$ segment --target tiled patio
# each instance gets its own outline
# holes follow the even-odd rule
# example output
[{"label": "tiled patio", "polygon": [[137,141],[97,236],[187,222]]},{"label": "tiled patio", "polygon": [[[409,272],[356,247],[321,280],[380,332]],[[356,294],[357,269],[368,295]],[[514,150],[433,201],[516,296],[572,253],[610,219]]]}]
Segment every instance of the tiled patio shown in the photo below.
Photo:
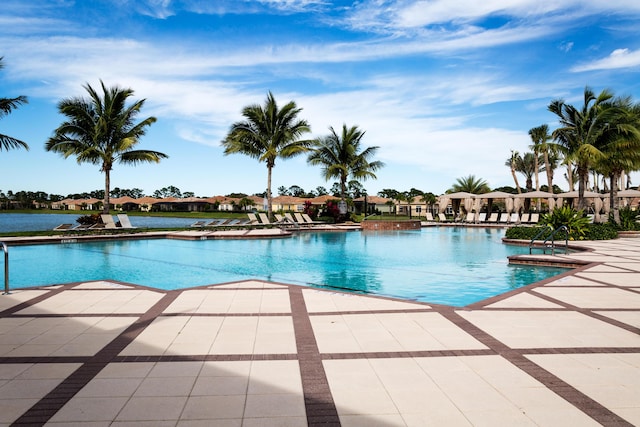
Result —
[{"label": "tiled patio", "polygon": [[168,292],[106,281],[16,291],[0,298],[0,425],[92,426],[417,426],[524,425],[539,426],[640,425],[640,239],[621,239],[616,241],[581,244],[594,250],[570,256],[592,264],[552,279],[463,309],[325,291],[291,285],[253,281]]}]

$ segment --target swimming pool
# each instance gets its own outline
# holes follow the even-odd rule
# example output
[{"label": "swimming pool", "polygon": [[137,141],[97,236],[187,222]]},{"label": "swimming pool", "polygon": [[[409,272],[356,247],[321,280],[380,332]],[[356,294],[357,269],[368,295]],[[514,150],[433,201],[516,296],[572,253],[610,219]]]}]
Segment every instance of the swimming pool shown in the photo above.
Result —
[{"label": "swimming pool", "polygon": [[165,289],[174,289],[251,279],[257,279],[382,295],[457,306],[463,306],[560,273],[564,269],[508,265],[507,255],[526,253],[529,248],[505,245],[500,242],[505,230],[464,227],[434,227],[415,231],[369,232],[301,233],[285,239],[183,241],[170,239],[126,240],[48,245],[16,246],[10,248],[10,286],[14,288],[62,283],[110,279]]}]

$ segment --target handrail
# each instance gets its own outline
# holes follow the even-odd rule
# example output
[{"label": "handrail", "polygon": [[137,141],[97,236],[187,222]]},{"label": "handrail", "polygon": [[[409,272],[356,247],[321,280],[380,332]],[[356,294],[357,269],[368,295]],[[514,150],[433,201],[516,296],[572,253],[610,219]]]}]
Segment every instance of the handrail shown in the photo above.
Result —
[{"label": "handrail", "polygon": [[531,256],[532,252],[532,248],[535,240],[542,236],[542,234],[548,231],[549,229],[553,230],[552,226],[548,224],[539,231],[531,240],[529,244],[529,253]]},{"label": "handrail", "polygon": [[3,295],[5,295],[10,294],[9,287],[9,262],[8,247],[6,243],[4,242],[0,242],[0,246],[1,245],[4,252],[4,285],[5,291],[4,289]]},{"label": "handrail", "polygon": [[[548,224],[538,233],[533,237],[529,244],[529,254],[531,255],[535,240],[542,236],[542,235],[550,230],[552,230],[551,232],[542,243],[543,247],[543,253],[546,253],[546,248],[549,247],[551,248],[551,255],[554,255],[556,246],[555,243],[555,235],[560,231],[565,231],[565,254],[568,250],[568,244],[569,232],[567,226],[563,225],[559,227],[554,230],[551,225]],[[551,243],[549,246],[548,242],[551,238]]]},{"label": "handrail", "polygon": [[551,250],[552,250],[551,254],[554,255],[555,253],[555,240],[554,238],[556,233],[561,230],[565,232],[565,253],[566,253],[568,249],[568,245],[569,231],[567,227],[568,226],[562,225],[553,231],[549,237],[542,244],[546,246],[550,238],[551,240]]}]

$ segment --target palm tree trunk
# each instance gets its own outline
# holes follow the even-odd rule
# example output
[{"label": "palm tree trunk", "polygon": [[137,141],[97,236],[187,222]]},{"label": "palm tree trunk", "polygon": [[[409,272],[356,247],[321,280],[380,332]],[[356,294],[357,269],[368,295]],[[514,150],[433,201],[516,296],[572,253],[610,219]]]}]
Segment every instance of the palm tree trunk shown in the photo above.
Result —
[{"label": "palm tree trunk", "polygon": [[611,186],[610,191],[610,209],[613,214],[613,219],[616,224],[620,224],[619,201],[618,196],[617,198],[618,188],[617,183],[619,178],[617,173],[613,172],[610,176],[610,182]]},{"label": "palm tree trunk", "polygon": [[512,165],[511,170],[512,176],[514,180],[518,194],[521,194],[521,189],[519,185],[517,177],[515,168]]},{"label": "palm tree trunk", "polygon": [[547,177],[548,189],[549,192],[553,192],[553,172],[550,167],[549,156],[548,151],[545,151],[543,155],[544,157],[545,169]]},{"label": "palm tree trunk", "polygon": [[585,189],[588,182],[589,172],[588,168],[582,166],[578,166],[578,175],[579,179],[578,186],[578,210],[583,210],[587,207],[586,204],[586,200],[584,196]]},{"label": "palm tree trunk", "polygon": [[573,179],[573,166],[571,162],[568,162],[566,166],[567,168],[567,179],[569,187],[569,191],[574,191],[575,189],[575,185]]},{"label": "palm tree trunk", "polygon": [[271,191],[272,179],[272,166],[269,165],[267,166],[268,170],[267,195],[267,215],[270,221],[273,219],[272,202],[272,195]]},{"label": "palm tree trunk", "polygon": [[110,169],[105,167],[104,166],[105,180],[105,192],[103,202],[103,208],[102,213],[105,214],[109,214],[110,208],[110,195],[109,197],[110,189]]}]

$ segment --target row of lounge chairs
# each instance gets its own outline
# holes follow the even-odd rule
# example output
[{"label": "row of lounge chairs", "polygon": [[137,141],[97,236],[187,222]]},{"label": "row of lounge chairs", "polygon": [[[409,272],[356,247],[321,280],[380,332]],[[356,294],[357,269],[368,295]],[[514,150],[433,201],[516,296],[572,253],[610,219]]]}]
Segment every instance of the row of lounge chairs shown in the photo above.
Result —
[{"label": "row of lounge chairs", "polygon": [[118,222],[115,222],[113,216],[108,214],[100,214],[101,222],[94,224],[84,224],[76,225],[68,223],[64,223],[52,229],[55,231],[79,231],[84,230],[107,229],[134,229],[127,214],[117,214]]},{"label": "row of lounge chairs", "polygon": [[[539,213],[525,213],[521,215],[519,213],[493,212],[488,216],[483,212],[478,214],[474,212],[470,212],[464,217],[456,218],[453,222],[496,224],[537,224],[539,220]],[[438,213],[438,222],[452,222],[443,213]],[[431,213],[427,213],[427,221],[434,221],[434,218]]]},{"label": "row of lounge chairs", "polygon": [[297,213],[286,213],[282,215],[278,214],[273,215],[277,221],[270,221],[268,217],[265,213],[248,213],[246,219],[221,219],[210,221],[203,220],[197,221],[190,226],[193,227],[201,228],[208,227],[237,227],[258,226],[301,227],[310,226],[318,224],[325,224],[322,222],[313,221],[307,214]]}]

